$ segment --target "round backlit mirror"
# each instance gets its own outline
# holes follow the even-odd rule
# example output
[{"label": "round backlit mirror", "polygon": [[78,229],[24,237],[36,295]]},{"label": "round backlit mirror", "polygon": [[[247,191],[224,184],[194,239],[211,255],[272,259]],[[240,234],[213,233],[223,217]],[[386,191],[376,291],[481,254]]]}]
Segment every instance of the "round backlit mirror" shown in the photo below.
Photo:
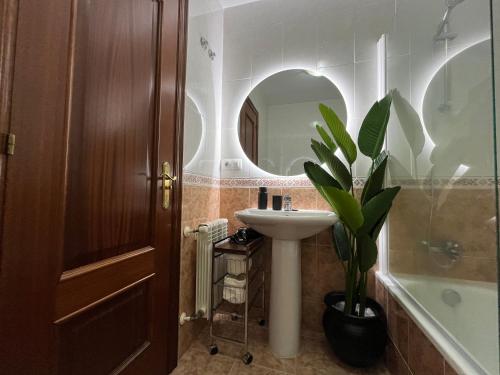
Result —
[{"label": "round backlit mirror", "polygon": [[326,77],[305,70],[295,69],[280,72],[270,76],[253,89],[244,102],[240,112],[238,128],[240,143],[248,158],[263,170],[276,175],[287,176],[299,175],[304,173],[303,166],[304,162],[310,160],[317,160],[310,146],[310,138],[318,138],[315,128],[315,123],[324,123],[318,108],[319,104],[323,103],[333,108],[341,119],[346,123],[347,111],[345,102],[337,87]]}]

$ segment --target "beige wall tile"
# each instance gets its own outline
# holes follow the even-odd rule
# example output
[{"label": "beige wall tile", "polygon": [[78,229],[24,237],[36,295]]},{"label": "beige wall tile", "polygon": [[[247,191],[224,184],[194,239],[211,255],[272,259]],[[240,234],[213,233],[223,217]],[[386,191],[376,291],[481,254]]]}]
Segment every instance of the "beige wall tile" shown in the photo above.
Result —
[{"label": "beige wall tile", "polygon": [[[200,224],[215,219],[219,217],[220,195],[220,189],[212,187],[185,185],[183,187],[182,210],[182,229],[187,226],[195,228]],[[185,238],[181,235],[180,282],[179,305],[179,313],[183,312],[190,314],[195,313],[196,273],[196,240],[193,238]],[[179,358],[187,350],[206,324],[206,321],[199,320],[179,327]]]},{"label": "beige wall tile", "polygon": [[317,200],[316,189],[312,188],[285,188],[281,190],[283,195],[290,195],[292,199],[292,207],[295,209],[317,209]]},{"label": "beige wall tile", "polygon": [[409,329],[410,319],[405,311],[394,299],[390,294],[388,300],[388,329],[392,342],[394,342],[403,358],[407,362],[408,360],[409,336]]},{"label": "beige wall tile", "polygon": [[410,320],[409,349],[408,357],[409,359],[409,365],[414,375],[440,375],[444,374],[444,369],[445,361],[441,355],[420,329],[416,326],[414,322]]},{"label": "beige wall tile", "polygon": [[404,360],[394,344],[389,340],[386,350],[385,357],[385,363],[387,368],[392,375],[412,375],[407,364]]},{"label": "beige wall tile", "polygon": [[221,217],[227,218],[229,222],[228,228],[230,233],[234,232],[240,227],[245,226],[242,222],[238,221],[234,216],[234,212],[250,207],[250,188],[220,188],[220,213]]}]

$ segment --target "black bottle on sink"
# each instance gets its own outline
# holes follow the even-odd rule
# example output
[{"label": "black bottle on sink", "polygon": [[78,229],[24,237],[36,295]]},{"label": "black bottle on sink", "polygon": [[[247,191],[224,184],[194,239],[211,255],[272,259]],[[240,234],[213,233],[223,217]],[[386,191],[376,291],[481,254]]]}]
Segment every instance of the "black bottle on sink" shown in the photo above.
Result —
[{"label": "black bottle on sink", "polygon": [[267,188],[265,187],[259,187],[258,200],[258,209],[267,209],[268,201],[268,197]]}]

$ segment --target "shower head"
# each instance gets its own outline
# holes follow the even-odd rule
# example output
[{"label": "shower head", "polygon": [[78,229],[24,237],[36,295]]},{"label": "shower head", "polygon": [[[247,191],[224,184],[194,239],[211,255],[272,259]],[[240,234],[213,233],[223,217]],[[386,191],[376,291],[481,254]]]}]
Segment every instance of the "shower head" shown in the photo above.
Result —
[{"label": "shower head", "polygon": [[449,8],[453,8],[464,1],[465,0],[446,0],[446,6]]},{"label": "shower head", "polygon": [[436,33],[434,37],[434,41],[443,41],[452,40],[456,38],[458,34],[449,32],[448,27],[452,11],[456,6],[465,1],[466,0],[445,0],[446,9],[443,17],[439,25]]}]

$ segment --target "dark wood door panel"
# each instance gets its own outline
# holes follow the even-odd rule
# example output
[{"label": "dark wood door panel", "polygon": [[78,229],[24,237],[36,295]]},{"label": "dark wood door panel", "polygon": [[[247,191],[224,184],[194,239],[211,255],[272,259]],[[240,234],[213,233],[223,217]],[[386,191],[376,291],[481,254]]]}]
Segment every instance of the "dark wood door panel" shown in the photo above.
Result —
[{"label": "dark wood door panel", "polygon": [[108,375],[121,368],[133,358],[143,354],[149,347],[149,333],[147,328],[150,320],[149,293],[149,284],[145,282],[90,310],[73,319],[68,320],[58,328],[59,342],[59,374],[77,375]]},{"label": "dark wood door panel", "polygon": [[74,22],[74,49],[71,104],[67,193],[64,263],[67,270],[150,245],[152,214],[151,188],[156,189],[156,184],[151,185],[151,175],[155,167],[154,146],[156,64],[158,52],[158,2],[150,0],[100,0],[86,1],[78,0]]},{"label": "dark wood door panel", "polygon": [[55,323],[58,324],[100,303],[137,285],[154,276],[155,272],[154,257],[154,249],[149,247],[114,257],[100,262],[85,266],[63,273],[57,288],[55,308]]},{"label": "dark wood door panel", "polygon": [[258,131],[259,115],[257,110],[250,99],[251,98],[247,98],[244,103],[240,112],[240,128],[239,132],[241,145],[247,156],[254,164],[258,164]]},{"label": "dark wood door panel", "polygon": [[[177,176],[182,169],[182,122],[186,0],[67,0],[33,1],[8,0],[15,4],[17,21],[8,23],[15,26],[15,67],[12,80],[12,101],[7,104],[10,115],[10,128],[17,136],[16,154],[8,157],[1,241],[0,274],[0,374],[32,375],[83,374],[160,375],[172,370],[177,361],[177,334],[180,222],[180,178],[173,186],[171,208],[163,209],[161,205],[160,163],[168,160]],[[0,53],[1,64],[6,61]]]}]

